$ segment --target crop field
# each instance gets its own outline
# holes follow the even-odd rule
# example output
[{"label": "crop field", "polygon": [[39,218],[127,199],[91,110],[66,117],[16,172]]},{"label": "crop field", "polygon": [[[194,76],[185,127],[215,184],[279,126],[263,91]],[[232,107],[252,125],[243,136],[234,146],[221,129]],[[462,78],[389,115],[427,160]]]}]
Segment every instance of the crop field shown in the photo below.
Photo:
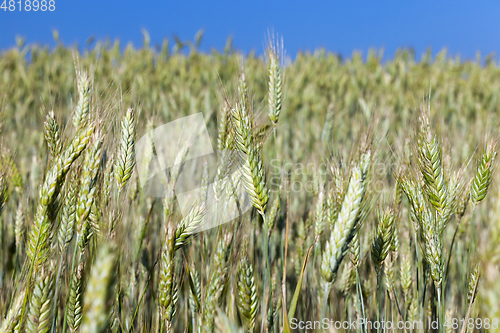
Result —
[{"label": "crop field", "polygon": [[198,40],[152,46],[147,37],[140,48],[101,41],[84,50],[59,44],[53,48],[23,44],[0,53],[0,332],[327,332],[500,332],[500,187],[496,178],[500,105],[500,67],[490,57],[464,60],[446,53],[414,55],[411,50],[402,49],[386,61],[378,51],[342,57],[324,50],[287,56],[280,40],[271,38],[264,56],[239,54],[228,41],[225,51],[198,52]]}]

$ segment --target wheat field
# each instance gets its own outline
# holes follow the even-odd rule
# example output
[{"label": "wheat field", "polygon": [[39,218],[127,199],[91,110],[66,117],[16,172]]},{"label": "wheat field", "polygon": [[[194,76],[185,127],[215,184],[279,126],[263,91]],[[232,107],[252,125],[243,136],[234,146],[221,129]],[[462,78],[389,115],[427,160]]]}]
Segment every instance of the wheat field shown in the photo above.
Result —
[{"label": "wheat field", "polygon": [[[491,57],[464,60],[441,51],[435,57],[429,52],[417,57],[411,50],[402,49],[386,62],[381,52],[355,53],[345,59],[324,50],[288,56],[279,38],[271,38],[264,56],[240,54],[228,43],[223,52],[201,53],[197,40],[152,46],[147,36],[140,48],[104,40],[83,51],[59,43],[52,49],[19,41],[17,47],[0,52],[0,332],[233,332],[500,332],[500,188],[496,177],[500,104],[500,68]],[[166,135],[151,139],[161,126],[199,113],[213,154],[190,159],[196,147]],[[156,195],[141,181],[162,149],[175,160],[167,168],[155,170],[162,195]],[[178,186],[188,178],[196,178],[197,198],[186,207]],[[234,202],[234,216],[228,217],[218,211]],[[192,173],[192,159],[202,166]]]}]

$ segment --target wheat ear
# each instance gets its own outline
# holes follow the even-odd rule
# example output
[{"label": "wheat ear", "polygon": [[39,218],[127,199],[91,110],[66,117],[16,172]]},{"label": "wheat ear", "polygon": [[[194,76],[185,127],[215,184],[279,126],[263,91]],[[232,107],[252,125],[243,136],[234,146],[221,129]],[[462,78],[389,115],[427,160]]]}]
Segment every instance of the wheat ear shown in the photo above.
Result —
[{"label": "wheat ear", "polygon": [[69,293],[66,318],[71,332],[76,332],[80,328],[82,317],[82,307],[84,288],[84,263],[83,261],[78,264],[75,272],[72,274]]},{"label": "wheat ear", "polygon": [[253,205],[258,211],[264,217],[266,207],[269,196],[265,178],[265,174],[262,160],[259,150],[255,148],[252,130],[252,124],[248,112],[245,106],[247,102],[239,102],[233,112],[233,116],[235,131],[235,142],[245,161],[242,169],[243,173],[242,176],[243,184],[248,194]]},{"label": "wheat ear", "polygon": [[14,225],[15,240],[16,252],[18,248],[19,252],[23,247],[22,246],[24,242],[24,231],[25,231],[23,207],[22,206],[21,201],[19,201],[15,216]]},{"label": "wheat ear", "polygon": [[89,217],[96,198],[97,187],[96,189],[99,168],[101,159],[102,140],[97,133],[96,133],[93,139],[93,146],[88,150],[86,155],[79,187],[78,199],[77,201],[75,214],[77,223],[77,240],[81,250],[85,248],[95,231]]},{"label": "wheat ear", "polygon": [[279,189],[274,200],[271,205],[268,213],[266,219],[267,224],[268,228],[268,232],[270,233],[274,227],[275,224],[277,219],[280,208],[280,192]]},{"label": "wheat ear", "polygon": [[189,242],[194,235],[194,234],[203,224],[206,213],[205,203],[203,202],[194,206],[187,215],[183,218],[178,227],[176,231],[175,239],[175,243],[174,250],[176,251]]},{"label": "wheat ear", "polygon": [[63,253],[65,251],[72,239],[74,234],[76,222],[76,210],[78,187],[78,179],[75,175],[67,184],[68,189],[65,197],[60,219],[60,224],[58,230],[58,243],[60,252]]},{"label": "wheat ear", "polygon": [[23,305],[25,296],[25,291],[21,291],[23,292],[18,293],[14,300],[13,299],[12,304],[6,316],[3,320],[0,329],[0,333],[10,333],[14,332],[16,327],[20,326],[19,320],[20,320]]},{"label": "wheat ear", "polygon": [[257,294],[254,275],[252,266],[249,261],[245,256],[240,262],[237,271],[237,297],[236,299],[238,308],[241,315],[244,319],[248,327],[248,332],[254,332],[256,317],[258,309],[258,303]]},{"label": "wheat ear", "polygon": [[[196,300],[197,299],[199,303],[201,300],[201,289],[200,276],[198,272],[193,267],[190,271],[192,282],[193,280],[194,290],[190,288],[189,299],[189,306],[193,323],[193,327],[196,327],[198,323],[197,319],[198,317],[198,312],[202,309],[198,309],[198,306],[196,302]],[[197,293],[194,296],[193,293]]]},{"label": "wheat ear", "polygon": [[78,87],[78,99],[77,106],[74,113],[73,118],[73,124],[77,129],[84,124],[86,120],[89,113],[90,107],[90,80],[86,72],[82,73],[78,73],[77,83]]},{"label": "wheat ear", "polygon": [[282,48],[282,43],[277,42],[275,46],[275,44],[272,40],[267,50],[269,65],[268,97],[269,117],[274,126],[277,124],[281,111],[282,106],[283,88],[283,69],[281,65],[281,61],[280,48]]},{"label": "wheat ear", "polygon": [[395,217],[394,212],[392,208],[388,208],[382,213],[380,213],[379,221],[377,229],[377,234],[372,245],[371,252],[371,257],[376,269],[378,275],[380,274],[382,266],[391,248],[391,244],[394,236],[395,228]]},{"label": "wheat ear", "polygon": [[117,263],[116,258],[115,251],[112,245],[102,242],[96,256],[96,261],[92,267],[83,305],[83,318],[81,332],[103,333],[107,331],[109,320],[109,313],[113,299],[116,268]]},{"label": "wheat ear", "polygon": [[480,278],[480,262],[473,267],[473,268],[470,274],[468,284],[468,292],[467,299],[468,303],[474,302],[477,295],[478,282]]},{"label": "wheat ear", "polygon": [[477,168],[475,176],[473,180],[470,192],[470,196],[472,207],[474,207],[485,198],[488,191],[489,186],[492,180],[494,163],[497,152],[496,149],[498,143],[494,140],[490,140],[487,144],[477,164]]},{"label": "wheat ear", "polygon": [[118,189],[120,192],[131,176],[135,163],[135,113],[133,108],[129,108],[127,111],[125,116],[121,123],[120,140],[118,145],[118,149],[115,160],[115,177],[117,181]]},{"label": "wheat ear", "polygon": [[65,178],[72,164],[80,155],[85,148],[90,138],[93,131],[93,126],[81,127],[69,145],[59,157],[49,171],[41,188],[39,196],[39,201],[32,229],[29,236],[28,255],[32,263],[37,267],[46,260],[48,253],[49,246],[48,242],[53,222],[49,217],[49,213],[54,216],[54,204],[59,193],[64,183]]},{"label": "wheat ear", "polygon": [[54,289],[54,279],[53,274],[45,271],[38,278],[31,296],[28,319],[26,329],[27,333],[45,333],[49,331],[51,327],[52,315],[51,307]]},{"label": "wheat ear", "polygon": [[61,150],[62,145],[59,130],[59,126],[54,116],[54,112],[50,111],[47,115],[45,120],[43,130],[44,128],[44,136],[52,158],[54,158],[58,156]]},{"label": "wheat ear", "polygon": [[210,272],[210,277],[204,301],[204,306],[202,314],[202,324],[201,326],[202,332],[213,332],[214,328],[214,320],[217,307],[219,306],[222,300],[221,296],[227,282],[228,277],[229,265],[228,261],[231,247],[232,234],[227,234],[218,243],[215,255],[214,254]]},{"label": "wheat ear", "polygon": [[326,147],[331,142],[332,138],[332,133],[334,122],[334,106],[330,105],[327,112],[326,117],[321,136],[321,140],[324,146]]},{"label": "wheat ear", "polygon": [[161,255],[160,264],[159,298],[159,301],[162,317],[168,329],[171,327],[171,323],[175,308],[174,293],[174,259],[175,233],[175,229],[171,226],[167,226],[166,241]]},{"label": "wheat ear", "polygon": [[[361,167],[365,168],[366,161],[353,167],[347,191],[345,196],[339,213],[331,234],[330,240],[327,243],[323,254],[321,270],[322,276],[328,284],[334,282],[338,269],[350,242],[353,237],[356,230],[358,220],[357,217],[361,204],[365,190],[364,176]],[[371,153],[367,152],[368,157]]]}]

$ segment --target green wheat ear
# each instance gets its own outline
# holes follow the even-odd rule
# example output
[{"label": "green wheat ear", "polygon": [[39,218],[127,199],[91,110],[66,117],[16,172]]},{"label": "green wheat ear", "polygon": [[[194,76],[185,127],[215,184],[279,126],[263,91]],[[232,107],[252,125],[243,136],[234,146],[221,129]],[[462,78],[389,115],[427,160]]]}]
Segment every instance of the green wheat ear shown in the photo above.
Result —
[{"label": "green wheat ear", "polygon": [[395,229],[395,216],[394,212],[392,208],[387,208],[384,212],[380,213],[378,226],[377,229],[377,234],[374,240],[371,250],[371,257],[376,269],[378,275],[380,274],[382,266],[391,249],[392,242],[394,237]]},{"label": "green wheat ear", "polygon": [[52,306],[54,287],[54,276],[49,272],[44,271],[37,279],[34,289],[31,296],[26,332],[31,333],[45,333],[49,331],[51,327],[52,315]]},{"label": "green wheat ear", "polygon": [[253,332],[254,330],[258,307],[257,293],[254,275],[253,268],[248,259],[245,256],[240,262],[237,271],[237,293],[236,300],[239,311],[241,315],[244,319],[248,327],[248,332]]},{"label": "green wheat ear", "polygon": [[73,123],[74,127],[78,129],[81,126],[86,122],[89,113],[90,107],[90,80],[86,72],[81,73],[77,73],[78,95],[78,100],[77,105],[75,111],[73,115]]},{"label": "green wheat ear", "polygon": [[114,246],[102,241],[97,253],[96,260],[91,270],[90,276],[83,303],[83,316],[81,332],[89,332],[102,333],[107,331],[109,324],[109,312],[113,301],[115,288],[114,287],[116,276],[116,268],[117,264]]},{"label": "green wheat ear", "polygon": [[[253,127],[251,118],[247,108],[246,93],[245,87],[240,89],[241,98],[232,112],[235,136],[234,140],[238,149],[241,154],[244,161],[242,169],[242,181],[253,205],[264,218],[267,203],[269,198],[269,192],[267,187],[264,167],[260,150],[256,148],[253,132]],[[245,79],[240,79],[240,86],[247,87],[241,83]]]},{"label": "green wheat ear", "polygon": [[47,174],[44,182],[40,190],[39,200],[33,225],[29,237],[27,253],[31,263],[32,261],[36,269],[48,258],[50,233],[54,221],[49,217],[54,215],[57,211],[54,205],[64,183],[66,176],[72,164],[80,155],[87,145],[94,130],[93,125],[88,125],[80,128],[73,138],[68,146],[54,162]]},{"label": "green wheat ear", "polygon": [[115,159],[115,166],[114,171],[119,191],[121,191],[131,177],[133,169],[135,165],[135,130],[136,130],[134,109],[130,107],[127,111],[125,116],[121,123],[120,139],[119,141],[118,148]]},{"label": "green wheat ear", "polygon": [[468,287],[468,291],[467,300],[470,304],[471,301],[472,303],[475,301],[477,294],[478,287],[478,283],[480,278],[480,263],[477,263],[473,268],[469,276]]},{"label": "green wheat ear", "polygon": [[12,301],[12,305],[10,306],[9,310],[4,318],[0,327],[0,333],[7,333],[14,332],[17,327],[18,327],[21,314],[25,297],[25,291],[17,293],[15,297]]},{"label": "green wheat ear", "polygon": [[494,164],[497,152],[497,140],[490,140],[487,144],[477,163],[477,168],[476,173],[471,186],[470,193],[470,198],[473,209],[480,202],[485,198],[492,180],[494,168]]},{"label": "green wheat ear", "polygon": [[269,117],[274,126],[277,124],[282,109],[283,89],[283,85],[284,81],[282,63],[282,53],[283,43],[278,41],[276,44],[274,40],[271,40],[267,49],[267,53],[269,65],[268,86],[268,95]]},{"label": "green wheat ear", "polygon": [[47,114],[44,124],[44,136],[52,158],[54,158],[58,156],[61,150],[62,145],[59,130],[59,126],[55,118],[53,110]]}]

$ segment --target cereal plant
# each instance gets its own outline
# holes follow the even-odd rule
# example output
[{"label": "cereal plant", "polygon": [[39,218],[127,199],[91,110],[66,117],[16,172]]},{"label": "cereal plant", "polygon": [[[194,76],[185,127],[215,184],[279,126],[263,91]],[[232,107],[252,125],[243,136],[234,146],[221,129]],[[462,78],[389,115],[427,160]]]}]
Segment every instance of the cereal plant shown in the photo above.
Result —
[{"label": "cereal plant", "polygon": [[[481,63],[449,58],[444,50],[435,57],[425,54],[419,62],[410,50],[400,50],[386,63],[372,50],[365,60],[358,52],[345,59],[323,50],[286,57],[281,38],[270,38],[265,57],[239,54],[230,48],[223,53],[202,54],[194,47],[187,53],[179,43],[171,53],[167,39],[161,49],[126,47],[122,52],[119,44],[101,43],[83,52],[60,45],[53,49],[24,44],[0,53],[0,332],[261,332],[322,331],[363,332],[447,332],[500,331],[499,247],[500,235],[499,189],[496,179],[500,101],[500,68],[493,62]],[[160,129],[197,114],[203,125],[195,130],[193,121],[178,127],[188,131],[177,137]],[[199,137],[212,149],[201,153]]]}]

